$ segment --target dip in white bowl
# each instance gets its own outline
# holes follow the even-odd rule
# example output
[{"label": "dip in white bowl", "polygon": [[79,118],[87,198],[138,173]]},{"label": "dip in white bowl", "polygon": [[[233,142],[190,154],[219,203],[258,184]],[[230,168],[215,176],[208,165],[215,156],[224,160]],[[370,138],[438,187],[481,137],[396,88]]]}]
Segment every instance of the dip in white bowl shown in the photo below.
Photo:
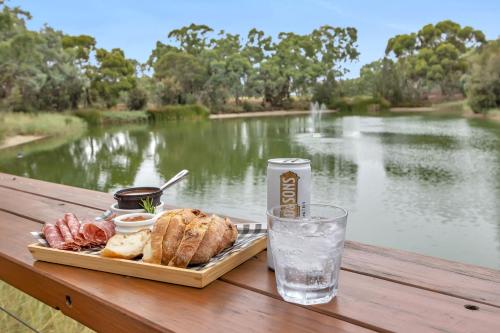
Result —
[{"label": "dip in white bowl", "polygon": [[136,232],[142,229],[149,228],[151,229],[157,218],[156,214],[144,213],[132,213],[118,216],[113,219],[115,225],[115,229],[116,233],[120,233],[125,234]]}]

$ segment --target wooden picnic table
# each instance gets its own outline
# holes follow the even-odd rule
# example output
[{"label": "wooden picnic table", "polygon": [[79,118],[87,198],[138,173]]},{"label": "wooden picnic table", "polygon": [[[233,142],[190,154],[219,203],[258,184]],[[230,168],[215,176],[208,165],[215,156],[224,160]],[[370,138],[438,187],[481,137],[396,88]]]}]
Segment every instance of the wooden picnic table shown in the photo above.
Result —
[{"label": "wooden picnic table", "polygon": [[198,289],[55,264],[34,261],[26,246],[34,241],[29,232],[39,230],[44,222],[53,222],[65,212],[73,212],[80,216],[97,216],[113,202],[111,194],[46,182],[0,173],[0,278],[6,282],[99,332],[244,332],[248,331],[265,332],[500,332],[500,271],[445,260],[402,251],[372,246],[348,241],[344,251],[338,296],[329,304],[313,306],[300,306],[284,302],[277,293],[274,275],[266,266],[266,252],[261,253],[202,289]]}]

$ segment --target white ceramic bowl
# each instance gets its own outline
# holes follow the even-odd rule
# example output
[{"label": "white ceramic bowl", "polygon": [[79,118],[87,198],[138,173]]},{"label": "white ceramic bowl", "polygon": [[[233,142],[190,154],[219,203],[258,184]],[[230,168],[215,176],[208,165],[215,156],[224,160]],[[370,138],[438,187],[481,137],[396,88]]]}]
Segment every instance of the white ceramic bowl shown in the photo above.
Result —
[{"label": "white ceramic bowl", "polygon": [[[122,209],[118,208],[118,203],[114,203],[114,204],[110,206],[110,210],[115,214],[119,216],[126,214],[135,213],[145,213],[145,209]],[[155,211],[157,213],[162,212],[164,207],[164,203],[160,201],[160,205],[156,206]]]},{"label": "white ceramic bowl", "polygon": [[[148,228],[152,228],[152,227],[158,217],[154,214],[146,213],[132,213],[130,214],[126,214],[115,217],[113,221],[115,225],[115,229],[116,233],[128,234],[131,233],[136,232],[142,229]],[[127,218],[135,217],[142,216],[148,218],[145,220],[134,222],[124,222],[123,220]]]}]

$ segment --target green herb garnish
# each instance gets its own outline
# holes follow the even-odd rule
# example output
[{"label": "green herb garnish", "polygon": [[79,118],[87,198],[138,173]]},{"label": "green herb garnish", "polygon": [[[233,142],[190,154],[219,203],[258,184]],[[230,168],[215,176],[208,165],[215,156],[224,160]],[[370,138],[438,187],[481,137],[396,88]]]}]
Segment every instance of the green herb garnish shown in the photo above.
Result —
[{"label": "green herb garnish", "polygon": [[148,197],[144,199],[141,199],[141,207],[148,213],[155,214],[155,207],[153,204],[153,199],[150,197]]}]

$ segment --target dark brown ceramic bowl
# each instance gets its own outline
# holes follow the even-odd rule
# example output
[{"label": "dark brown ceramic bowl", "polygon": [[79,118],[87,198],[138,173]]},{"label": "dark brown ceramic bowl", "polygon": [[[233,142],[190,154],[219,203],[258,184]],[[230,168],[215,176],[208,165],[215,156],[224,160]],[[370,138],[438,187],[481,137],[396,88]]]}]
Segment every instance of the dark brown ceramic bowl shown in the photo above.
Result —
[{"label": "dark brown ceramic bowl", "polygon": [[119,209],[139,209],[143,208],[141,200],[151,198],[155,207],[159,205],[161,196],[164,192],[157,187],[135,187],[131,188],[128,188],[117,191],[114,195],[114,197],[117,201]]}]

